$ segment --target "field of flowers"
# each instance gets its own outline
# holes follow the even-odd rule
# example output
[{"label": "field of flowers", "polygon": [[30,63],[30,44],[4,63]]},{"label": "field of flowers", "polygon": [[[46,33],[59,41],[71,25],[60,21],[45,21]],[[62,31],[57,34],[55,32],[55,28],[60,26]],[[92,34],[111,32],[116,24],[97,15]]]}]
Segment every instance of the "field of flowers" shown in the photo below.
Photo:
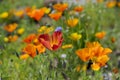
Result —
[{"label": "field of flowers", "polygon": [[85,5],[76,5],[74,4],[70,5],[67,3],[49,3],[45,4],[43,0],[0,0],[0,80],[120,80],[120,28],[119,30],[120,24],[120,1],[116,2],[115,0],[103,1],[105,0],[97,0],[97,3],[92,3],[88,0]]}]

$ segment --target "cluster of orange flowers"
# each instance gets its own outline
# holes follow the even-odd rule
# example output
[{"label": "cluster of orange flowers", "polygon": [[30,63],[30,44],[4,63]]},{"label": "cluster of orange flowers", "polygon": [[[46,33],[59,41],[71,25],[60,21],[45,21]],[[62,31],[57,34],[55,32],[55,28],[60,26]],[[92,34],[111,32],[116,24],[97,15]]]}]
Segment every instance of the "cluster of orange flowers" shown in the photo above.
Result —
[{"label": "cluster of orange flowers", "polygon": [[26,59],[30,56],[34,58],[37,54],[40,54],[45,52],[46,48],[50,50],[57,50],[61,45],[63,40],[62,36],[62,32],[60,31],[55,31],[51,36],[48,34],[39,34],[41,35],[31,34],[29,35],[22,41],[28,44],[23,48],[22,53],[23,54],[19,57],[22,59]]},{"label": "cluster of orange flowers", "polygon": [[[5,24],[4,29],[7,33],[6,37],[4,39],[5,42],[13,42],[17,41],[18,37],[22,34],[23,34],[24,30],[24,28],[20,28],[17,29],[17,27],[19,25],[17,23],[14,23],[10,24],[6,25]],[[15,33],[16,28],[17,30],[16,32],[18,33]]]},{"label": "cluster of orange flowers", "polygon": [[19,57],[22,59],[27,59],[29,56],[34,57],[38,54],[40,54],[44,52],[45,52],[45,48],[38,40],[38,36],[35,34],[31,34],[27,36],[23,41],[24,42],[27,44],[23,49],[22,51],[22,55]]},{"label": "cluster of orange flowers", "polygon": [[100,68],[101,67],[105,65],[109,59],[108,54],[112,52],[112,50],[108,48],[103,48],[99,42],[91,42],[93,43],[89,42],[86,44],[86,48],[80,49],[76,51],[76,53],[81,60],[85,62],[89,61],[93,61],[92,62],[91,68],[94,70],[99,70]]}]

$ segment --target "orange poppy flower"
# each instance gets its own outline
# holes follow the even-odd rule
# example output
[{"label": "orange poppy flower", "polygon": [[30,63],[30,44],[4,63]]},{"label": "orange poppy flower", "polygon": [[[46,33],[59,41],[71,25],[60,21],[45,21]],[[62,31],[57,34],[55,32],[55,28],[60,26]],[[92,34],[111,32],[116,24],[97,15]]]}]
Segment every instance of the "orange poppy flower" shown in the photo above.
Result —
[{"label": "orange poppy flower", "polygon": [[61,45],[63,40],[62,36],[62,32],[58,31],[55,31],[51,36],[48,34],[44,34],[40,35],[38,39],[40,43],[41,43],[47,48],[50,50],[57,50]]},{"label": "orange poppy flower", "polygon": [[78,58],[79,56],[81,60],[85,62],[90,60],[93,56],[93,54],[91,50],[92,49],[86,48],[82,49],[80,49],[76,51],[76,53],[78,56]]},{"label": "orange poppy flower", "polygon": [[45,48],[42,44],[37,45],[35,46],[39,54],[40,53],[44,53],[46,49]]},{"label": "orange poppy flower", "polygon": [[83,7],[81,6],[76,6],[74,9],[74,11],[78,12],[82,12],[83,11]]},{"label": "orange poppy flower", "polygon": [[67,7],[68,9],[68,4],[65,3],[63,4],[58,3],[58,4],[53,5],[53,8],[58,11],[63,12]]},{"label": "orange poppy flower", "polygon": [[108,63],[109,57],[107,55],[103,55],[98,57],[97,56],[96,63],[98,63],[100,67],[104,66],[106,63],[107,61]]},{"label": "orange poppy flower", "polygon": [[108,48],[103,48],[100,44],[99,42],[94,42],[90,43],[92,42],[87,42],[87,48],[90,48],[94,54],[94,56],[98,57],[104,55],[106,55],[112,52],[112,50]]},{"label": "orange poppy flower", "polygon": [[59,20],[62,15],[62,12],[55,12],[57,13],[53,13],[49,14],[49,17],[57,21],[58,20]]},{"label": "orange poppy flower", "polygon": [[88,48],[86,48],[80,49],[76,51],[76,53],[78,56],[78,58],[79,56],[81,60],[85,62],[91,60],[93,64],[91,66],[92,69],[95,70],[99,70],[100,68],[100,67],[104,66],[109,59],[108,54],[112,52],[112,50],[108,48],[104,48],[99,44],[101,43],[95,42],[92,43],[88,42],[86,47]]},{"label": "orange poppy flower", "polygon": [[36,51],[36,47],[32,44],[28,44],[24,49],[23,47],[23,53],[28,54],[32,57],[35,57],[37,53]]},{"label": "orange poppy flower", "polygon": [[27,36],[23,41],[23,42],[27,43],[31,43],[32,41],[36,39],[37,35],[36,37],[36,34],[31,34]]},{"label": "orange poppy flower", "polygon": [[32,18],[38,21],[44,16],[44,10],[42,9],[35,9],[29,12],[29,10],[27,14],[27,15]]},{"label": "orange poppy flower", "polygon": [[19,24],[14,23],[12,24],[10,24],[4,27],[4,28],[7,32],[11,32],[10,33],[14,31],[18,25]]},{"label": "orange poppy flower", "polygon": [[103,31],[101,32],[99,32],[94,35],[99,39],[103,39],[105,36],[107,34]]}]

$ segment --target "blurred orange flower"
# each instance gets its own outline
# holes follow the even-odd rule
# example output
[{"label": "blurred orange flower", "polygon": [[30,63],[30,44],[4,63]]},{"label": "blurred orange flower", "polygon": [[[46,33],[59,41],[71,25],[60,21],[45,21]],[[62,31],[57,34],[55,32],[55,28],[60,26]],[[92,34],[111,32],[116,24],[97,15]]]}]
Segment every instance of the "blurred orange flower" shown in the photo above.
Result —
[{"label": "blurred orange flower", "polygon": [[109,8],[112,8],[116,6],[116,1],[109,1],[111,2],[107,2],[106,6]]},{"label": "blurred orange flower", "polygon": [[106,33],[103,31],[102,32],[98,32],[95,34],[95,38],[96,37],[99,39],[103,39],[105,37]]},{"label": "blurred orange flower", "polygon": [[57,21],[58,20],[59,20],[62,15],[62,12],[55,12],[57,13],[53,13],[49,14],[49,17]]},{"label": "blurred orange flower", "polygon": [[51,36],[48,34],[41,34],[38,39],[40,43],[41,43],[47,48],[50,50],[57,50],[61,45],[63,40],[62,36],[62,32],[58,31],[55,31]]},{"label": "blurred orange flower", "polygon": [[32,41],[34,40],[37,38],[36,34],[31,34],[27,36],[23,41],[23,42],[28,43],[34,42]]},{"label": "blurred orange flower", "polygon": [[14,23],[12,24],[11,24],[4,26],[4,28],[7,32],[11,32],[10,33],[14,31],[18,25],[19,24]]},{"label": "blurred orange flower", "polygon": [[27,46],[23,48],[22,52],[31,56],[31,57],[35,57],[37,53],[36,50],[35,46],[32,44],[27,44]]},{"label": "blurred orange flower", "polygon": [[81,6],[77,6],[73,9],[77,12],[82,12],[83,11],[83,7]]},{"label": "blurred orange flower", "polygon": [[14,36],[10,36],[8,37],[9,41],[10,42],[14,42],[18,40],[18,36],[16,35],[12,35]]},{"label": "blurred orange flower", "polygon": [[42,9],[37,9],[29,10],[29,9],[28,7],[27,14],[28,16],[38,21],[44,16],[44,11],[45,13],[44,9],[40,8]]},{"label": "blurred orange flower", "polygon": [[65,4],[56,3],[58,4],[53,5],[53,8],[58,11],[63,12],[67,7],[68,9],[68,4],[64,3]]}]

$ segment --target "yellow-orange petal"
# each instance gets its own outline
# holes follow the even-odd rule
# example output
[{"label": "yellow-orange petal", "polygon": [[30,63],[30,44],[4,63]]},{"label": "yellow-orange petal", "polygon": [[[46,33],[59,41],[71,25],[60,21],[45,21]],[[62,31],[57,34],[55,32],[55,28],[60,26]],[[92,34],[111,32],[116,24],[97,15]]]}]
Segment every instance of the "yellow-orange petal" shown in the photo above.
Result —
[{"label": "yellow-orange petal", "polygon": [[103,53],[104,55],[108,54],[112,52],[112,50],[108,48],[104,48]]},{"label": "yellow-orange petal", "polygon": [[94,62],[91,66],[92,70],[97,71],[101,68],[100,67],[99,64],[95,63]]},{"label": "yellow-orange petal", "polygon": [[28,58],[29,56],[29,54],[22,54],[21,56],[20,54],[20,59],[23,59],[24,60]]}]

